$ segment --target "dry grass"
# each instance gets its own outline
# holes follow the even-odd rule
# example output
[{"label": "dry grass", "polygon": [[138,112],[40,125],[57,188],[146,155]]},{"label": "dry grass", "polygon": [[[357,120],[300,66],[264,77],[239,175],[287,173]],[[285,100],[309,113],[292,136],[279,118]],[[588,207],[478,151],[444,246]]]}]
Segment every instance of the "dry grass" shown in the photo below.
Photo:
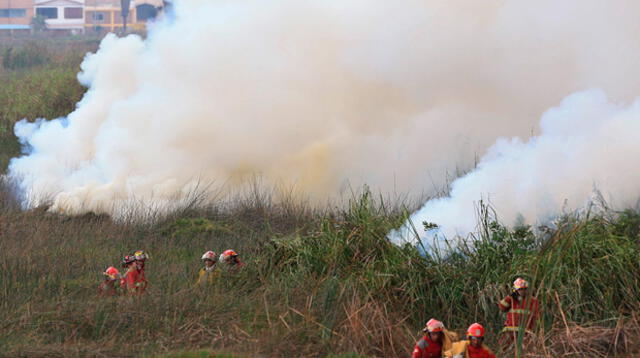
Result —
[{"label": "dry grass", "polygon": [[[408,323],[408,317],[391,311],[397,309],[389,307],[389,302],[380,302],[370,297],[363,297],[355,294],[341,308],[345,318],[338,327],[337,331],[339,346],[346,350],[350,349],[364,355],[380,357],[398,357],[409,356],[413,347],[407,344],[414,339]],[[375,345],[370,344],[377,341]]]},{"label": "dry grass", "polygon": [[636,357],[640,352],[640,324],[635,314],[630,317],[620,318],[614,326],[603,326],[595,324],[583,325],[558,321],[550,333],[545,337],[539,337],[527,347],[529,352],[523,356],[532,358],[571,357],[592,357],[596,358],[615,357]]},{"label": "dry grass", "polygon": [[[187,350],[225,351],[248,356],[289,357],[324,357],[333,352],[351,352],[370,357],[406,357],[419,335],[419,328],[429,316],[439,317],[460,334],[471,321],[481,321],[488,327],[488,343],[494,347],[502,319],[494,305],[504,289],[506,280],[495,273],[508,269],[515,262],[534,262],[540,282],[537,292],[545,310],[537,342],[526,347],[526,357],[591,356],[600,357],[637,352],[640,333],[636,316],[624,311],[638,306],[612,298],[600,301],[600,311],[585,315],[563,289],[562,277],[578,280],[583,291],[572,291],[586,298],[616,285],[608,280],[612,275],[581,278],[571,270],[586,270],[566,260],[559,266],[556,254],[576,250],[596,258],[591,245],[599,250],[609,240],[614,253],[598,253],[615,259],[591,261],[604,266],[592,272],[600,273],[613,262],[626,264],[626,239],[617,232],[626,232],[625,220],[609,222],[582,223],[544,245],[544,250],[532,249],[519,258],[477,257],[472,255],[500,255],[496,250],[470,252],[463,262],[450,258],[438,263],[421,256],[415,248],[390,246],[383,238],[388,229],[402,220],[402,216],[381,209],[365,194],[342,212],[315,211],[306,206],[280,203],[271,196],[258,193],[244,195],[234,205],[195,207],[149,225],[132,221],[116,222],[105,216],[64,217],[41,210],[20,211],[8,186],[0,194],[0,346],[10,356],[152,356]],[[148,274],[151,285],[145,298],[96,299],[95,290],[103,269],[118,262],[120,256],[139,247],[152,253]],[[250,266],[238,275],[225,274],[218,284],[209,288],[193,287],[200,254],[207,249],[221,250],[230,246],[240,251]],[[469,270],[479,259],[493,262],[483,273]],[[631,263],[621,281],[630,283],[635,273]],[[615,226],[610,239],[598,230]],[[612,311],[620,312],[617,321],[607,321]],[[635,292],[631,284],[626,284],[629,295]],[[582,306],[597,307],[588,300]],[[602,322],[588,324],[597,316]]]}]

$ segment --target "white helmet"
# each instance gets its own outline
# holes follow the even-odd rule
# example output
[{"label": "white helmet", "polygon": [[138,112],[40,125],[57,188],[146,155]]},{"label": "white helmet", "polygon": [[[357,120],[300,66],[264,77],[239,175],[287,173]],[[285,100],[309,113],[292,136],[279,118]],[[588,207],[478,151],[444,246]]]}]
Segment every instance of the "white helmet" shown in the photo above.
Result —
[{"label": "white helmet", "polygon": [[211,260],[215,262],[217,259],[217,255],[215,252],[211,251],[208,251],[203,254],[201,259],[204,260]]}]

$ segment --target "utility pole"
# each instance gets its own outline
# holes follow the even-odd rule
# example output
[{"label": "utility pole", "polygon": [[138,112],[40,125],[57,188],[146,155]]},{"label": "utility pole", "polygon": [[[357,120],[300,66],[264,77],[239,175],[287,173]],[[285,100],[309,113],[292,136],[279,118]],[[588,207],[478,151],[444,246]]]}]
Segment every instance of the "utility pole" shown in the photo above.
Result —
[{"label": "utility pole", "polygon": [[121,13],[123,21],[123,34],[126,34],[127,30],[127,18],[129,14],[130,0],[121,0]]}]

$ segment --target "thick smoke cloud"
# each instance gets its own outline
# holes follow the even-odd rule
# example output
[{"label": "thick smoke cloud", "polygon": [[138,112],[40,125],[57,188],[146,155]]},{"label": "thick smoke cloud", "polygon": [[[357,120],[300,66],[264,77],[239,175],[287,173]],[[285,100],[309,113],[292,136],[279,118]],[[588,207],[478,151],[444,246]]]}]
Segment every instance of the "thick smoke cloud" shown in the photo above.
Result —
[{"label": "thick smoke cloud", "polygon": [[[475,170],[452,182],[450,196],[428,201],[418,212],[414,213],[406,225],[389,236],[397,243],[418,241],[413,229],[419,232],[424,245],[441,247],[437,240],[442,238],[453,239],[476,231],[478,202],[481,198],[496,210],[497,217],[508,225],[527,223],[546,223],[566,210],[588,207],[593,199],[604,200],[615,208],[637,207],[640,191],[640,171],[636,170],[640,165],[640,99],[628,105],[612,103],[601,90],[590,90],[569,96],[558,107],[550,109],[541,118],[541,134],[525,142],[518,138],[500,139],[490,148]],[[418,231],[423,222],[437,223],[440,227],[426,232]]]},{"label": "thick smoke cloud", "polygon": [[53,200],[52,210],[75,214],[89,211],[112,213],[122,204],[132,201],[159,206],[192,191],[198,183],[231,186],[257,173],[271,185],[284,184],[322,200],[340,193],[347,182],[356,187],[365,183],[384,192],[426,192],[443,184],[448,172],[467,167],[499,137],[527,138],[538,131],[538,116],[570,93],[587,88],[601,88],[615,101],[629,101],[640,93],[638,77],[640,44],[637,40],[640,3],[633,1],[492,1],[274,0],[184,0],[175,2],[175,17],[155,25],[148,38],[107,36],[96,54],[87,56],[78,79],[89,88],[76,110],[63,119],[18,123],[15,132],[30,152],[10,162],[9,175],[19,179],[29,207]]}]

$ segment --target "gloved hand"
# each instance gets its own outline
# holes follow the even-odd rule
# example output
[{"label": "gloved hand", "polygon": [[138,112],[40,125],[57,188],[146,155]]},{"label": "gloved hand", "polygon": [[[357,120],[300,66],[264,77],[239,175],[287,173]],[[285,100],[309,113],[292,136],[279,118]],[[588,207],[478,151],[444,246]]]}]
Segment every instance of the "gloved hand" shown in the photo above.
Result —
[{"label": "gloved hand", "polygon": [[458,354],[454,356],[452,357],[454,358],[463,358],[463,354]]},{"label": "gloved hand", "polygon": [[510,295],[511,295],[512,299],[519,301],[520,297],[518,293],[516,292],[518,291],[513,290]]}]

